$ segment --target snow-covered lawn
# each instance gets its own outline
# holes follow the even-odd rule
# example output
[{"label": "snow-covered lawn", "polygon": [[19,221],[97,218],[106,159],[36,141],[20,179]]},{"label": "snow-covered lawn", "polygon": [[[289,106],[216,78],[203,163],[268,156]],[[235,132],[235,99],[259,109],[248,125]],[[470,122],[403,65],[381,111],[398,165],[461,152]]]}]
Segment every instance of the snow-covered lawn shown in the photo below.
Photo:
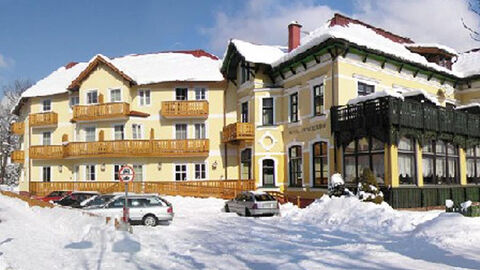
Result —
[{"label": "snow-covered lawn", "polygon": [[447,214],[440,211],[422,212],[395,211],[386,205],[377,205],[359,202],[355,199],[330,199],[325,197],[305,209],[299,209],[291,205],[283,205],[282,217],[260,218],[247,218],[222,212],[223,201],[218,199],[204,199],[167,197],[173,204],[176,215],[172,224],[153,228],[135,226],[132,235],[114,230],[111,224],[105,225],[105,219],[84,215],[80,211],[58,208],[50,209],[30,208],[22,201],[0,195],[0,268],[23,269],[283,269],[287,270],[304,269],[480,269],[480,218],[468,218],[455,214]]}]

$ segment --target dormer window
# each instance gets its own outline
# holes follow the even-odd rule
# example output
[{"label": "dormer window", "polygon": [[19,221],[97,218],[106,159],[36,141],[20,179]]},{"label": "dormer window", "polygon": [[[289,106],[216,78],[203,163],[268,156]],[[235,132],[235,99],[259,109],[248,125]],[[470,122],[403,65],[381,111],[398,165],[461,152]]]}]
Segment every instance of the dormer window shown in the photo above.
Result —
[{"label": "dormer window", "polygon": [[246,83],[244,82],[250,81],[251,77],[252,77],[251,70],[254,67],[250,65],[250,63],[243,61],[240,66],[241,70],[241,84]]}]

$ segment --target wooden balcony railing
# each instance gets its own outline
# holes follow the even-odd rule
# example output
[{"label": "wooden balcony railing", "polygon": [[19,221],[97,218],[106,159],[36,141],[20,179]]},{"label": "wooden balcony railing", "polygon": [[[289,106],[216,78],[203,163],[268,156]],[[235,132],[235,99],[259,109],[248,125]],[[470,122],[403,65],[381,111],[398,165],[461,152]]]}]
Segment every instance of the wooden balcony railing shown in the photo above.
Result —
[{"label": "wooden balcony railing", "polygon": [[73,121],[87,121],[107,119],[123,118],[127,117],[130,113],[130,104],[122,102],[120,103],[107,103],[91,105],[77,105],[73,107]]},{"label": "wooden balcony railing", "polygon": [[190,139],[188,140],[132,140],[110,141],[88,142],[73,142],[69,143],[64,146],[60,145],[54,146],[32,146],[30,149],[30,157],[33,159],[48,159],[71,158],[109,157],[183,157],[208,156],[209,150],[209,139]]},{"label": "wooden balcony railing", "polygon": [[24,161],[25,155],[23,150],[14,150],[11,154],[11,162],[16,163],[24,163]]},{"label": "wooden balcony railing", "polygon": [[168,118],[185,117],[202,118],[207,118],[209,111],[209,105],[207,101],[202,100],[202,101],[195,100],[191,101],[188,100],[184,101],[166,101],[162,102],[161,109],[161,116]]},{"label": "wooden balcony railing", "polygon": [[[137,193],[156,193],[164,195],[172,195],[202,197],[214,197],[226,199],[234,198],[237,194],[241,192],[255,189],[255,180],[205,180],[203,181],[157,181],[137,182],[129,183],[129,191]],[[123,183],[111,181],[85,181],[67,182],[63,181],[41,182],[37,182],[31,181],[30,184],[30,194],[40,196],[45,195],[53,191],[58,190],[97,191],[102,193],[123,192],[125,187]]]},{"label": "wooden balcony railing", "polygon": [[225,142],[231,142],[233,143],[241,141],[241,140],[250,141],[254,139],[254,129],[252,124],[250,123],[246,123],[236,122],[238,123],[234,123],[230,124],[223,128],[222,137],[222,141]]},{"label": "wooden balcony railing", "polygon": [[64,146],[60,145],[37,145],[35,146],[30,146],[29,153],[29,157],[32,159],[60,159],[64,158]]},{"label": "wooden balcony railing", "polygon": [[23,122],[15,122],[11,124],[11,132],[14,134],[22,136],[24,135],[25,127],[25,123]]},{"label": "wooden balcony railing", "polygon": [[54,112],[43,112],[45,113],[40,113],[30,114],[29,117],[29,126],[32,127],[56,126],[58,122],[58,114]]}]

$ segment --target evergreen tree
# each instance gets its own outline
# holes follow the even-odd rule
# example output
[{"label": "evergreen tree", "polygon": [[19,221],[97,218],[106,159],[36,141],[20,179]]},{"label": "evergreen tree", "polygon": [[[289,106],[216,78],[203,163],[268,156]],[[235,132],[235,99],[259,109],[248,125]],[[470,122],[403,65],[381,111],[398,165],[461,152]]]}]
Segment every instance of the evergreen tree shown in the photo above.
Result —
[{"label": "evergreen tree", "polygon": [[360,200],[368,202],[373,202],[379,204],[383,202],[383,194],[380,190],[375,176],[370,169],[367,168],[363,170],[358,186],[357,195]]}]

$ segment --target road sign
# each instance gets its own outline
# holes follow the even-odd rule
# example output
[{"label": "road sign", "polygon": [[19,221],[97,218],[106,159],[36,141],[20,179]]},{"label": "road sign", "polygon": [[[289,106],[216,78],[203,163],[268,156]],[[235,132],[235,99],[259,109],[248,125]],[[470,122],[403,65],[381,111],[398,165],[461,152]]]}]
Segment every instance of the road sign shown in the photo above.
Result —
[{"label": "road sign", "polygon": [[131,166],[125,165],[121,167],[118,174],[119,174],[119,178],[121,182],[128,183],[134,180],[135,176],[135,174],[134,170]]}]

